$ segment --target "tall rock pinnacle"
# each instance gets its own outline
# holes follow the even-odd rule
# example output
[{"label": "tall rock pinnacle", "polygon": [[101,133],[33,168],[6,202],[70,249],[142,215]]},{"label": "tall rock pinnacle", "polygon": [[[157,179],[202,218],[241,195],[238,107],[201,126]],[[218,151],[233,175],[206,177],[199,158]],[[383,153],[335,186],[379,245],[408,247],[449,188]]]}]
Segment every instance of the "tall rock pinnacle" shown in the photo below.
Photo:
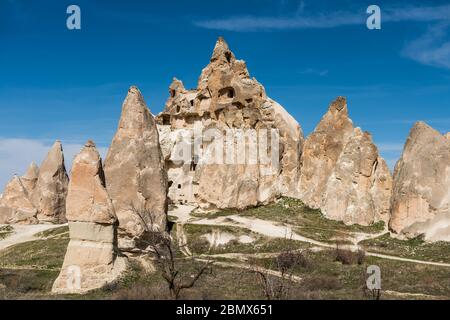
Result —
[{"label": "tall rock pinnacle", "polygon": [[106,178],[106,186],[113,203],[119,222],[119,246],[123,249],[132,249],[139,245],[134,240],[139,239],[152,224],[155,229],[166,230],[167,226],[167,190],[168,186],[167,175],[164,165],[164,161],[159,143],[159,137],[155,121],[147,106],[141,93],[136,87],[131,87],[124,102],[118,129],[114,137],[106,158],[104,167]]},{"label": "tall rock pinnacle", "polygon": [[392,217],[390,223],[390,227],[394,232],[403,233],[409,236],[416,236],[424,233],[426,240],[437,241],[441,240],[450,241],[450,140],[423,122],[417,122],[411,130],[405,145],[402,156],[395,166],[392,202]]},{"label": "tall rock pinnacle", "polygon": [[299,185],[300,193],[300,197],[305,204],[313,208],[321,208],[322,196],[326,189],[326,185],[335,167],[337,161],[344,147],[347,140],[353,133],[353,124],[348,115],[347,103],[345,97],[339,97],[330,104],[328,112],[324,116],[311,135],[307,137],[303,148],[301,168],[301,176]]},{"label": "tall rock pinnacle", "polygon": [[38,219],[42,222],[61,223],[66,222],[65,213],[65,203],[69,179],[65,168],[63,151],[61,141],[56,141],[50,150],[46,158],[43,162],[41,166],[36,184],[36,190],[34,196],[34,202],[38,209]]},{"label": "tall rock pinnacle", "polygon": [[90,290],[97,289],[116,280],[125,269],[126,265],[125,260],[117,256],[116,219],[112,203],[105,188],[105,180],[100,156],[92,141],[88,141],[85,146],[75,158],[72,169],[72,178],[69,185],[67,199],[67,218],[69,222],[70,240],[61,271],[53,286],[52,291],[56,293],[84,293]]},{"label": "tall rock pinnacle", "polygon": [[356,224],[367,225],[380,221],[388,222],[392,184],[392,178],[385,161],[379,155],[378,150],[372,141],[370,134],[358,128],[353,128],[353,124],[349,117],[346,99],[339,97],[329,105],[329,109],[314,131],[306,140],[302,155],[301,175],[299,187],[300,191],[300,197],[304,203],[313,208],[320,208],[326,217],[342,221],[347,224]]}]

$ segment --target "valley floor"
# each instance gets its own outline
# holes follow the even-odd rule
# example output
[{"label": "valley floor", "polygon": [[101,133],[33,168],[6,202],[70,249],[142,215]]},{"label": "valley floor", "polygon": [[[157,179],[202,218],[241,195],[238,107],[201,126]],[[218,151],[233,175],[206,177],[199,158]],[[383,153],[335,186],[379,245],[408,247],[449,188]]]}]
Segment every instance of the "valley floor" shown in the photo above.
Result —
[{"label": "valley floor", "polygon": [[[189,278],[204,261],[214,261],[212,271],[206,274],[194,288],[186,290],[181,297],[187,299],[265,299],[256,270],[273,279],[286,279],[279,267],[279,256],[287,251],[299,253],[302,262],[291,269],[283,298],[290,299],[364,299],[370,296],[365,288],[367,265],[377,265],[381,268],[382,288],[381,299],[450,299],[450,244],[443,242],[429,244],[420,239],[402,240],[393,238],[380,223],[368,227],[358,226],[347,226],[339,222],[325,219],[320,212],[306,207],[300,201],[284,198],[274,204],[238,212],[231,210],[212,212],[201,212],[189,206],[173,206],[169,213],[173,225],[172,235],[179,245],[177,262],[185,277]],[[167,299],[165,284],[158,272],[149,272],[137,261],[133,261],[131,269],[121,281],[113,286],[81,296],[57,296],[50,294],[51,285],[59,272],[69,239],[67,226],[13,226],[14,230],[0,228],[0,298],[9,299],[37,298],[46,299]]]}]

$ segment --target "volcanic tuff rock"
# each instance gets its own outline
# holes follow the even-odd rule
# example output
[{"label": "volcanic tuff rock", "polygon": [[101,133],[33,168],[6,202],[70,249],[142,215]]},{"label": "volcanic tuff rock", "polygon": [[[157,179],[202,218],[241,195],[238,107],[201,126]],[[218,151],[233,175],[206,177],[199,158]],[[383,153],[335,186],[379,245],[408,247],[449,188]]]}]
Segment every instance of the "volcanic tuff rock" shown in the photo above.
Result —
[{"label": "volcanic tuff rock", "polygon": [[92,141],[88,141],[84,147],[74,160],[72,170],[72,178],[70,182],[67,198],[67,219],[69,220],[70,240],[60,274],[54,283],[52,291],[56,293],[84,293],[90,290],[99,288],[116,280],[125,269],[126,265],[124,258],[117,256],[116,219],[113,206],[105,187],[105,179],[100,156]]},{"label": "volcanic tuff rock", "polygon": [[36,205],[38,209],[38,213],[37,217],[40,222],[63,223],[67,221],[65,217],[65,204],[69,179],[65,168],[63,151],[62,146],[60,141],[56,141],[50,150],[46,158],[43,162],[39,171],[39,175],[36,184],[36,189],[33,196],[33,201]]},{"label": "volcanic tuff rock", "polygon": [[28,168],[24,176],[21,177],[21,180],[24,187],[27,191],[29,196],[31,197],[35,191],[39,175],[39,168],[33,161]]},{"label": "volcanic tuff rock", "polygon": [[312,134],[306,139],[301,160],[301,175],[299,184],[300,198],[308,206],[321,209],[325,216],[332,219],[343,221],[347,224],[357,224],[367,225],[381,220],[387,222],[389,218],[389,211],[392,182],[391,174],[384,160],[379,156],[377,148],[373,143],[370,134],[358,128],[353,128],[352,122],[349,118],[346,100],[342,97],[338,97],[330,106],[328,111],[322,119]]},{"label": "volcanic tuff rock", "polygon": [[390,228],[397,233],[403,233],[409,236],[415,236],[424,233],[426,239],[433,241],[443,240],[450,241],[450,134],[444,136],[423,122],[417,122],[411,130],[405,145],[401,159],[397,162],[394,173],[394,178],[392,202],[392,217],[390,223]]},{"label": "volcanic tuff rock", "polygon": [[[187,91],[180,80],[175,79],[169,88],[170,96],[163,111],[157,118],[171,186],[169,192],[169,196],[173,202],[190,202],[206,207],[231,208],[241,208],[271,201],[278,195],[292,195],[296,193],[296,182],[298,178],[299,159],[303,141],[303,134],[299,125],[279,104],[267,97],[264,87],[250,76],[244,61],[236,59],[223,39],[219,38],[214,49],[210,62],[203,70],[199,79],[197,89]],[[181,160],[177,157],[181,151],[195,150],[190,158]],[[251,160],[250,150],[255,151],[258,147],[264,146],[264,140],[268,147],[260,149],[256,160]],[[278,142],[272,135],[272,129],[279,132]],[[269,161],[262,160],[262,155],[267,155]],[[225,140],[227,132],[233,139]],[[225,152],[225,145],[230,148],[231,152]]]},{"label": "volcanic tuff rock", "polygon": [[26,188],[22,179],[15,175],[12,180],[7,185],[0,199],[0,223],[8,223],[34,224],[38,223],[37,217],[37,209],[33,204],[27,189]]},{"label": "volcanic tuff rock", "polygon": [[167,230],[167,212],[168,208],[167,197],[168,182],[162,152],[160,147],[158,131],[153,117],[146,105],[143,97],[137,87],[131,87],[124,102],[118,129],[114,137],[106,158],[104,167],[108,192],[112,200],[119,223],[119,247],[123,249],[133,249],[138,245],[136,241],[143,237],[147,228],[151,225],[161,230]]}]

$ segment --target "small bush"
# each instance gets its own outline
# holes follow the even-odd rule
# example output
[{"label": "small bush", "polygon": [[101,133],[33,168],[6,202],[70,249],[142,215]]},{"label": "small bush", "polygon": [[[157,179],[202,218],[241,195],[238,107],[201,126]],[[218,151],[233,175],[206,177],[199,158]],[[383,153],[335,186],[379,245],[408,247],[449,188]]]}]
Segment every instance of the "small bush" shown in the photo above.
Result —
[{"label": "small bush", "polygon": [[338,278],[336,277],[324,275],[317,275],[319,276],[314,276],[308,279],[305,279],[301,287],[309,291],[332,290],[337,290],[342,288],[342,285]]},{"label": "small bush", "polygon": [[347,265],[359,264],[360,265],[364,263],[365,259],[365,252],[361,250],[354,252],[350,250],[337,248],[335,252],[336,257],[335,260],[342,263],[342,264]]}]

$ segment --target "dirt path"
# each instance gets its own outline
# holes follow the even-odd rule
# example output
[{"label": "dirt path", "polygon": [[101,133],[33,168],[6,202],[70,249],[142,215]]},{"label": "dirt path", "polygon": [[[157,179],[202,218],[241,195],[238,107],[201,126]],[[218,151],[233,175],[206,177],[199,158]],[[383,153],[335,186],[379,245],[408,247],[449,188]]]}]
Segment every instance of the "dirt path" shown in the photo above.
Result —
[{"label": "dirt path", "polygon": [[[190,213],[193,207],[180,205],[176,210],[170,212],[171,215],[178,217],[178,222],[202,225],[225,226],[232,226],[244,228],[263,235],[274,238],[285,238],[308,243],[321,247],[334,249],[335,245],[311,239],[300,235],[294,232],[291,226],[271,221],[254,218],[243,217],[236,215],[218,217],[213,219],[201,218],[197,218],[190,215]],[[380,258],[413,263],[445,267],[450,267],[450,263],[443,263],[419,260],[369,252],[366,251],[366,255]],[[358,249],[358,242],[382,235],[382,233],[378,234],[373,234],[355,233],[355,239],[352,245],[348,246],[349,249]]]},{"label": "dirt path", "polygon": [[38,237],[35,237],[36,234],[43,231],[49,230],[63,226],[64,225],[52,225],[40,224],[38,225],[11,225],[14,229],[14,233],[2,240],[0,240],[0,250],[3,250],[9,247],[14,245],[39,239]]},{"label": "dirt path", "polygon": [[[226,267],[230,267],[247,270],[252,271],[256,271],[263,272],[269,275],[277,277],[282,277],[284,276],[280,272],[273,270],[260,267],[256,268],[248,264],[243,264],[231,262],[218,261],[214,261],[214,265],[217,265]],[[298,283],[303,280],[302,279],[301,277],[290,275],[289,279],[294,282]],[[197,259],[195,260],[200,261],[207,262],[208,260],[201,259]]]}]

